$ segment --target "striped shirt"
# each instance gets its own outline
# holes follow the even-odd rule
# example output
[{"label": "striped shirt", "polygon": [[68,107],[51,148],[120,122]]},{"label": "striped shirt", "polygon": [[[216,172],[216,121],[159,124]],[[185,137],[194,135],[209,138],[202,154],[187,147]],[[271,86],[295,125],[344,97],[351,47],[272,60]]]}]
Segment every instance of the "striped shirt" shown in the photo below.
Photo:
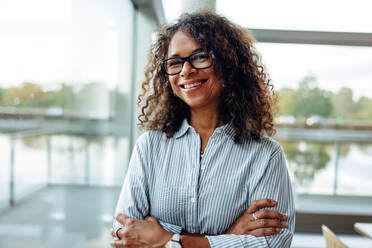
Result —
[{"label": "striped shirt", "polygon": [[[118,202],[116,211],[135,219],[143,219],[149,215],[157,218],[164,229],[177,233],[182,232],[200,234],[205,234],[209,241],[211,247],[289,247],[294,233],[295,212],[291,184],[286,165],[284,153],[279,143],[270,138],[265,137],[260,141],[256,141],[247,133],[243,135],[243,143],[237,144],[233,141],[234,130],[229,124],[216,128],[210,139],[200,160],[201,139],[199,135],[185,120],[180,128],[172,138],[167,138],[164,133],[158,130],[146,132],[139,137],[134,148],[127,173]],[[248,207],[256,199],[269,198],[277,201],[277,206],[272,208],[288,216],[287,225],[279,234],[263,237],[256,237],[249,235],[241,235],[223,234]],[[115,220],[114,227],[121,226]]]}]

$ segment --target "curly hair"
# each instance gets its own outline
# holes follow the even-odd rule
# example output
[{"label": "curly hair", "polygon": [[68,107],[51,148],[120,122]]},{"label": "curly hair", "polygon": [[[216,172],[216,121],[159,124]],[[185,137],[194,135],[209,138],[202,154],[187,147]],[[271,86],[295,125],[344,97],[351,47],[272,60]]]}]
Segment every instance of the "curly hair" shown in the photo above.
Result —
[{"label": "curly hair", "polygon": [[169,44],[174,34],[180,30],[188,34],[199,43],[202,49],[213,53],[214,57],[213,68],[221,76],[224,86],[219,96],[218,111],[218,118],[224,124],[230,123],[234,131],[234,142],[239,143],[243,134],[248,130],[254,139],[259,140],[265,135],[272,136],[275,132],[273,117],[275,97],[274,91],[268,75],[265,71],[258,54],[254,49],[253,45],[254,39],[248,31],[234,24],[224,17],[208,11],[189,14],[184,14],[174,23],[160,27],[152,44],[149,56],[149,61],[145,69],[145,79],[142,85],[143,92],[139,95],[137,105],[142,108],[138,119],[140,128],[148,130],[161,129],[169,139],[180,127],[185,118],[190,119],[190,110],[188,105],[182,100],[173,94],[168,78],[162,66],[162,60],[166,57]]}]

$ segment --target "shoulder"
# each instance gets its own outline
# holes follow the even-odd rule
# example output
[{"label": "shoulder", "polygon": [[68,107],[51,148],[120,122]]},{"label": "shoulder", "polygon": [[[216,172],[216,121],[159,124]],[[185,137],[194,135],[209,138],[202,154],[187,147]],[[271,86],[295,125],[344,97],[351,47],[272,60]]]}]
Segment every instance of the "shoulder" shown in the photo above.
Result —
[{"label": "shoulder", "polygon": [[273,157],[276,154],[280,153],[284,153],[283,149],[280,143],[274,139],[270,137],[263,137],[262,140],[262,144],[270,153]]},{"label": "shoulder", "polygon": [[165,133],[160,130],[161,129],[155,129],[157,130],[152,130],[143,132],[137,139],[136,144],[138,147],[143,148],[157,144],[163,140],[167,139]]},{"label": "shoulder", "polygon": [[245,147],[251,150],[253,149],[259,151],[261,152],[259,153],[264,153],[271,156],[274,156],[279,153],[283,153],[283,149],[279,142],[274,139],[270,137],[266,136],[263,137],[259,140],[254,139],[252,136],[248,135],[244,141],[244,143],[243,141]]}]

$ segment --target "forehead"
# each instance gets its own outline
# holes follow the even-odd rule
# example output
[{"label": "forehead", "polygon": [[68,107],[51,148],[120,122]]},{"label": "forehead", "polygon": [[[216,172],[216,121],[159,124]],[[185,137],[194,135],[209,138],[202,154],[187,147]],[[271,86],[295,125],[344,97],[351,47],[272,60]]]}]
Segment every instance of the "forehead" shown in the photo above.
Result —
[{"label": "forehead", "polygon": [[173,36],[169,44],[167,57],[175,56],[179,56],[184,57],[182,56],[187,56],[193,52],[201,47],[199,43],[188,34],[183,31],[179,30]]}]

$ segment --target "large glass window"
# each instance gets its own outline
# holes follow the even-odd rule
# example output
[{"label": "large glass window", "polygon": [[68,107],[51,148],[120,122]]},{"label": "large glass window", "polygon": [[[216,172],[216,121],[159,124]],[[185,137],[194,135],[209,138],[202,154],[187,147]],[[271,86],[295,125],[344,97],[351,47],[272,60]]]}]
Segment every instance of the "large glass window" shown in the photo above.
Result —
[{"label": "large glass window", "polygon": [[[16,200],[47,183],[117,185],[121,185],[124,175],[124,169],[128,162],[131,113],[129,108],[132,97],[130,88],[132,77],[132,53],[134,8],[131,1],[111,0],[107,1],[97,0],[43,0],[31,1],[23,0],[9,1],[0,1],[0,113],[1,143],[4,160],[0,167],[1,202],[9,202],[10,192],[9,185],[12,180],[16,185],[13,192]],[[11,164],[10,155],[14,153],[14,160]],[[14,137],[14,147],[11,146],[11,137]]]},{"label": "large glass window", "polygon": [[[311,45],[264,43],[257,43],[256,47],[262,57],[278,94],[278,111],[276,119],[278,126],[278,133],[277,137],[282,144],[287,156],[290,168],[294,174],[297,193],[348,194],[370,195],[370,188],[365,177],[365,169],[372,166],[370,149],[368,148],[372,143],[371,138],[368,142],[367,136],[372,137],[372,88],[370,83],[372,79],[372,73],[370,69],[372,65],[372,47],[333,46],[329,45]],[[285,140],[281,140],[283,132],[286,132]]]}]

